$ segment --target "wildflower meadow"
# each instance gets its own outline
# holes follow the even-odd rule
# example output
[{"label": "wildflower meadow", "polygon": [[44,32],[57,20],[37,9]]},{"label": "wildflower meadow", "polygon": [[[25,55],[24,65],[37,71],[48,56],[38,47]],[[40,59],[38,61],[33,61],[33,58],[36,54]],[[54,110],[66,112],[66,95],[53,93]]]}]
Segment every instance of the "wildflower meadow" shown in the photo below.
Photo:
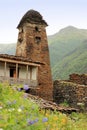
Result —
[{"label": "wildflower meadow", "polygon": [[26,94],[22,91],[18,91],[20,87],[20,86],[15,85],[13,86],[9,86],[8,83],[3,83],[5,84],[0,84],[0,130],[87,130],[87,113],[73,113],[69,115],[65,114],[60,112],[47,110],[47,111],[40,109],[39,104],[37,105],[33,100],[28,98],[28,94]]}]

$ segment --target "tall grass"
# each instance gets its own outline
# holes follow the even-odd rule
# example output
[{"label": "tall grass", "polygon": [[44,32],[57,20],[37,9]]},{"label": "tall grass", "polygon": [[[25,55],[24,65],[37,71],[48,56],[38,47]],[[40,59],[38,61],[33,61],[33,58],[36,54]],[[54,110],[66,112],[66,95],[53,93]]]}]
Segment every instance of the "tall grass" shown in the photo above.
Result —
[{"label": "tall grass", "polygon": [[17,91],[18,86],[10,86],[6,83],[2,84],[0,84],[0,130],[87,130],[87,119],[86,114],[79,113],[72,113],[72,114],[68,116],[59,112],[53,111],[55,112],[53,112],[49,110],[46,111],[39,108],[39,105],[35,104],[35,102],[31,99],[32,100],[28,99],[27,93],[26,95],[24,92],[21,92]]}]

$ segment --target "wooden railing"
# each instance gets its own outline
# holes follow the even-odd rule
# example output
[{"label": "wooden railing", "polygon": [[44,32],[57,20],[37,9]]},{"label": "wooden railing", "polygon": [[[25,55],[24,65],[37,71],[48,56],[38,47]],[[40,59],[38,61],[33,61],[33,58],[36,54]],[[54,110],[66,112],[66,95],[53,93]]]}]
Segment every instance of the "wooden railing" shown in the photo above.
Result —
[{"label": "wooden railing", "polygon": [[10,83],[8,84],[27,84],[31,87],[36,87],[38,84],[37,80],[33,80],[27,79],[29,80],[17,78],[8,77],[0,76],[0,82],[5,82],[6,81]]}]

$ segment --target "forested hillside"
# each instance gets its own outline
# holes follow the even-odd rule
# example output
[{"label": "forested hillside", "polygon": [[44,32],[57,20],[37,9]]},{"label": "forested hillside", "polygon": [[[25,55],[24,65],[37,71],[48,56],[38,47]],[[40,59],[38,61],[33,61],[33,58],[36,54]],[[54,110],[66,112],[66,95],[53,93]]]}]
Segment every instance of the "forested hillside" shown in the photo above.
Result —
[{"label": "forested hillside", "polygon": [[82,29],[78,29],[74,27],[70,26],[69,26],[65,28],[59,31],[59,32],[52,36],[48,37],[50,53],[51,60],[51,64],[53,77],[55,79],[59,78],[60,79],[68,79],[68,75],[72,73],[87,73],[87,30]]},{"label": "forested hillside", "polygon": [[[53,79],[58,79],[56,78],[63,79],[68,79],[68,75],[72,73],[87,73],[87,30],[83,29],[78,29],[74,27],[70,26],[69,26],[65,28],[60,30],[59,32],[51,36],[48,36],[49,47],[50,53],[51,64]],[[16,44],[0,44],[0,53],[15,54],[16,46]]]}]

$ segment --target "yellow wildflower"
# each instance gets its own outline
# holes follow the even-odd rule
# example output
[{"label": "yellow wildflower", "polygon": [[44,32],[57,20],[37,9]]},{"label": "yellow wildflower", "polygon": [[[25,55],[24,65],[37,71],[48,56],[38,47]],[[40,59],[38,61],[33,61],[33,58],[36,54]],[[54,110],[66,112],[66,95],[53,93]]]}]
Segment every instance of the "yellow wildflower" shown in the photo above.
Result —
[{"label": "yellow wildflower", "polygon": [[49,117],[49,114],[47,113],[44,115],[47,117]]},{"label": "yellow wildflower", "polygon": [[51,126],[55,127],[57,126],[57,125],[56,123]]},{"label": "yellow wildflower", "polygon": [[67,119],[65,118],[62,119],[62,124],[66,125],[65,124],[67,123]]},{"label": "yellow wildflower", "polygon": [[48,122],[43,123],[46,125],[44,126],[48,126]]},{"label": "yellow wildflower", "polygon": [[56,121],[58,120],[58,116],[54,115],[53,120]]}]

